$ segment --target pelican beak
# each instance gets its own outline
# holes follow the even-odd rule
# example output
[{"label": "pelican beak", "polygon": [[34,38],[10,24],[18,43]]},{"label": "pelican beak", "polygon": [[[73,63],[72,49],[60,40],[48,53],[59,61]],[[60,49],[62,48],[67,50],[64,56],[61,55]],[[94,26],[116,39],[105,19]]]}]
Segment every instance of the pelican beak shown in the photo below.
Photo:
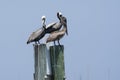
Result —
[{"label": "pelican beak", "polygon": [[42,24],[44,29],[46,29],[45,21],[45,17],[43,20],[42,18]]},{"label": "pelican beak", "polygon": [[42,24],[44,24],[44,20],[42,20]]},{"label": "pelican beak", "polygon": [[63,25],[66,29],[66,34],[68,35],[67,23],[67,19],[63,16],[61,14],[61,21]]},{"label": "pelican beak", "polygon": [[68,34],[67,23],[66,25],[65,23],[66,31],[67,36]]},{"label": "pelican beak", "polygon": [[62,17],[61,20],[63,25],[66,29],[66,34],[68,35],[67,23],[67,21],[62,20]]},{"label": "pelican beak", "polygon": [[63,21],[63,24],[66,29],[66,34],[68,35],[67,23],[66,21]]}]

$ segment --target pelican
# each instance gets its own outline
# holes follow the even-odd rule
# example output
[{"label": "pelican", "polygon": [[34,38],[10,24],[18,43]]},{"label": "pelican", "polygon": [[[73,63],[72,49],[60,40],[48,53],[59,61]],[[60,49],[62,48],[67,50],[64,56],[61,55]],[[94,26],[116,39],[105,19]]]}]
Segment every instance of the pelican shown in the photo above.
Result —
[{"label": "pelican", "polygon": [[32,33],[29,38],[27,42],[27,44],[32,43],[30,42],[35,42],[36,45],[38,41],[39,45],[40,44],[39,40],[43,38],[45,34],[46,25],[45,24],[46,17],[44,16],[42,16],[41,20],[42,18],[42,28],[40,28]]},{"label": "pelican", "polygon": [[59,18],[63,15],[62,14],[61,12],[57,12],[57,16],[59,20],[59,22],[55,22],[51,23],[46,26],[46,33],[52,33],[52,32],[60,30],[60,29],[62,26],[61,19]]},{"label": "pelican", "polygon": [[[57,31],[56,31],[50,34],[46,41],[46,43],[54,41],[54,45],[55,45],[55,41],[58,41],[59,46],[60,44],[59,40],[65,35],[66,32],[67,34],[67,25],[64,20],[62,24],[64,24],[64,25],[62,29],[63,30]],[[63,20],[63,17],[62,17],[59,19]]]}]

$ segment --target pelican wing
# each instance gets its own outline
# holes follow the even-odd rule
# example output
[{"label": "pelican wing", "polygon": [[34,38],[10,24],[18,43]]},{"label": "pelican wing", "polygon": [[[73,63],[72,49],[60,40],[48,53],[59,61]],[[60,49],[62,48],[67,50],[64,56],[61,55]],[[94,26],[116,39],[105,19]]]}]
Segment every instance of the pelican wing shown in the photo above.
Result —
[{"label": "pelican wing", "polygon": [[33,32],[30,36],[28,40],[28,42],[32,42],[33,41],[40,37],[40,36],[44,30],[43,28],[39,28],[39,29]]},{"label": "pelican wing", "polygon": [[53,22],[49,24],[46,26],[46,29],[51,27],[55,25],[57,22]]},{"label": "pelican wing", "polygon": [[61,31],[57,31],[52,33],[51,33],[47,39],[46,43],[47,42],[55,41],[59,39],[60,39],[64,36],[65,32]]}]

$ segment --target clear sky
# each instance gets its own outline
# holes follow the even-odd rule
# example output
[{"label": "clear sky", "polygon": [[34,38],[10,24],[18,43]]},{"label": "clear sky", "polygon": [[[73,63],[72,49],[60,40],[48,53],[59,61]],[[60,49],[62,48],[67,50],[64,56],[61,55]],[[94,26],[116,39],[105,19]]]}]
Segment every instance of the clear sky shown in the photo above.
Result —
[{"label": "clear sky", "polygon": [[26,42],[30,33],[41,27],[41,15],[45,15],[47,19],[46,23],[48,24],[55,21],[58,21],[56,14],[59,11],[61,11],[63,15],[67,17],[68,22],[68,26],[69,36],[65,36],[60,42],[64,44],[65,50],[65,68],[67,80],[80,80],[80,78],[83,80],[108,80],[108,75],[110,75],[110,80],[120,80],[120,0],[0,0],[0,80],[33,80],[34,65],[33,48],[32,44],[27,45]]}]

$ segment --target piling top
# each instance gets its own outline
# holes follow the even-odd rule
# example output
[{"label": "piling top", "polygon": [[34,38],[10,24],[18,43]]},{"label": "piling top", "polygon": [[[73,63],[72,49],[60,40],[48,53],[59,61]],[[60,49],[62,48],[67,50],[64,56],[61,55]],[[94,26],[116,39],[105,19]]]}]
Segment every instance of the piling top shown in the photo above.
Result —
[{"label": "piling top", "polygon": [[60,49],[64,50],[64,45],[52,45],[54,46],[50,46],[50,50],[53,49],[59,50]]},{"label": "piling top", "polygon": [[33,44],[33,46],[46,46],[46,44]]},{"label": "piling top", "polygon": [[64,47],[64,45],[52,45],[54,46],[50,46],[50,48],[53,47]]}]

